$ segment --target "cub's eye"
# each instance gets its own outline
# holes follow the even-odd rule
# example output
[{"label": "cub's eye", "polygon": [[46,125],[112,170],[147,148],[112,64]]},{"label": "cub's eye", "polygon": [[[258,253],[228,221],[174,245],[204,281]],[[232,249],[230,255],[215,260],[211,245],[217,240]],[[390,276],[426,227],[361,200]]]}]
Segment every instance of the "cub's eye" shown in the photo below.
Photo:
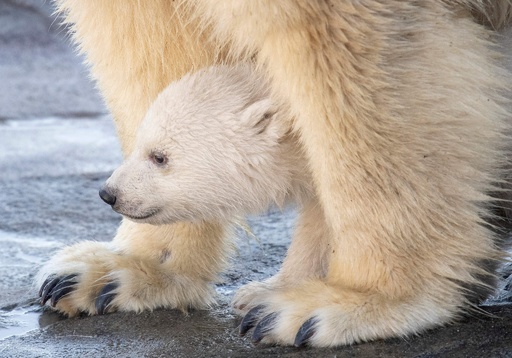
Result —
[{"label": "cub's eye", "polygon": [[167,156],[163,154],[158,152],[153,152],[150,157],[153,162],[158,165],[165,165],[168,161],[168,160]]}]

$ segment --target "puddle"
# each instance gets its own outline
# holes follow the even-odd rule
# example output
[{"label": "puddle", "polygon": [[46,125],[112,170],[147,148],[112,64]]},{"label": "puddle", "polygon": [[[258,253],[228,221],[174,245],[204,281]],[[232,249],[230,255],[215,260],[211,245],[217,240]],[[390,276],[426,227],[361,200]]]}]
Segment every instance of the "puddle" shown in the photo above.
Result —
[{"label": "puddle", "polygon": [[40,328],[39,319],[41,315],[40,309],[18,307],[10,311],[6,311],[0,310],[0,340],[13,336],[22,335],[33,330]]},{"label": "puddle", "polygon": [[12,309],[0,309],[0,341],[13,336],[20,336],[32,331],[40,329],[67,318],[55,312],[44,311],[42,307],[33,304],[28,306],[19,306]]},{"label": "puddle", "polygon": [[34,275],[39,265],[47,260],[51,252],[60,247],[60,243],[50,238],[25,236],[0,230],[0,302],[14,302],[0,309],[0,340],[13,336],[24,334],[52,323],[56,320],[51,314],[43,313],[42,308],[32,303],[37,293],[32,285]]}]

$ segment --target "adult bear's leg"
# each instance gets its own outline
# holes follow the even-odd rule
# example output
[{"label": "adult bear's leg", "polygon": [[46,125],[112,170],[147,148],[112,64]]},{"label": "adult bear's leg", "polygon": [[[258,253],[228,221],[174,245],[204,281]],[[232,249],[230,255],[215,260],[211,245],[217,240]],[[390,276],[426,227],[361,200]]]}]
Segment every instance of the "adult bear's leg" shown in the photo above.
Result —
[{"label": "adult bear's leg", "polygon": [[[42,268],[38,278],[43,302],[68,315],[84,312],[93,314],[116,310],[138,310],[160,307],[203,307],[212,302],[211,284],[224,265],[229,249],[225,224],[217,223],[185,224],[158,226],[136,224],[125,220],[112,243],[86,242],[78,243],[59,252]],[[136,131],[150,103],[167,84],[186,73],[212,64],[223,58],[219,49],[202,35],[191,16],[194,10],[179,1],[94,0],[86,1],[58,0],[57,5],[72,28],[74,37],[81,50],[85,53],[92,72],[114,117],[120,141],[125,155],[132,150]]]},{"label": "adult bear's leg", "polygon": [[505,119],[509,116],[500,104],[500,92],[507,86],[508,76],[497,67],[491,33],[473,20],[469,11],[452,2],[438,1],[305,1],[202,0],[202,9],[222,41],[231,41],[233,48],[253,55],[268,73],[276,95],[284,100],[293,112],[295,128],[300,134],[316,186],[322,219],[327,237],[318,241],[318,245],[304,244],[308,237],[296,237],[306,250],[326,251],[325,276],[319,277],[313,272],[303,273],[304,266],[317,271],[318,265],[303,265],[300,257],[321,257],[298,249],[289,252],[287,264],[294,264],[303,277],[289,281],[278,275],[267,284],[246,286],[236,298],[235,305],[246,315],[242,324],[242,334],[254,326],[253,340],[286,344],[329,346],[387,337],[412,334],[449,321],[471,306],[474,298],[489,289],[493,281],[492,263],[500,257],[493,233],[486,224],[493,201],[489,194],[494,190],[505,161]]}]

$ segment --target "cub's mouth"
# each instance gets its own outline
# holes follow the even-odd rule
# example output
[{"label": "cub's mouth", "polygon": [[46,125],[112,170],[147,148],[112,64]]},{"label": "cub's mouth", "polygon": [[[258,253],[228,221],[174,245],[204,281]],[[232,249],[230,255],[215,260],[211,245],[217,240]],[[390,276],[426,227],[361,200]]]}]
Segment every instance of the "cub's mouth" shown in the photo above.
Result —
[{"label": "cub's mouth", "polygon": [[158,209],[154,209],[144,214],[138,215],[129,214],[124,212],[118,211],[116,210],[118,213],[131,220],[138,221],[146,220],[147,219],[152,217],[157,214],[160,210]]}]

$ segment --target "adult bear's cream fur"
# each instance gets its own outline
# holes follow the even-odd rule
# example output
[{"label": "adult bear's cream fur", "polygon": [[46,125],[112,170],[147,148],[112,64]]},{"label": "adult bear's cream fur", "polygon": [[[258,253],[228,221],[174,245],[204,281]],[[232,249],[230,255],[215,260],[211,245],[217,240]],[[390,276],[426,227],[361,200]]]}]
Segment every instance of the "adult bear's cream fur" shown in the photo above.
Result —
[{"label": "adult bear's cream fur", "polygon": [[[492,262],[501,255],[496,249],[494,234],[486,224],[494,200],[488,195],[495,190],[507,160],[505,150],[508,113],[503,109],[501,95],[511,78],[498,67],[492,29],[509,22],[512,10],[509,1],[495,0],[337,0],[237,0],[215,1],[57,0],[69,23],[113,114],[125,154],[132,152],[136,130],[151,102],[168,83],[188,73],[213,64],[254,61],[269,79],[275,99],[288,109],[290,121],[304,148],[317,196],[302,208],[296,233],[281,271],[269,281],[247,285],[235,296],[235,307],[242,315],[251,310],[243,330],[258,322],[253,338],[283,344],[329,346],[414,333],[453,320],[470,305],[471,292],[483,292],[492,281]],[[229,226],[219,222],[181,223],[161,227],[124,221],[111,244],[82,242],[58,253],[41,271],[40,280],[50,277],[41,293],[60,311],[70,315],[83,311],[92,314],[109,310],[138,310],[160,307],[204,307],[212,302],[210,283],[222,268],[229,249]]]}]

